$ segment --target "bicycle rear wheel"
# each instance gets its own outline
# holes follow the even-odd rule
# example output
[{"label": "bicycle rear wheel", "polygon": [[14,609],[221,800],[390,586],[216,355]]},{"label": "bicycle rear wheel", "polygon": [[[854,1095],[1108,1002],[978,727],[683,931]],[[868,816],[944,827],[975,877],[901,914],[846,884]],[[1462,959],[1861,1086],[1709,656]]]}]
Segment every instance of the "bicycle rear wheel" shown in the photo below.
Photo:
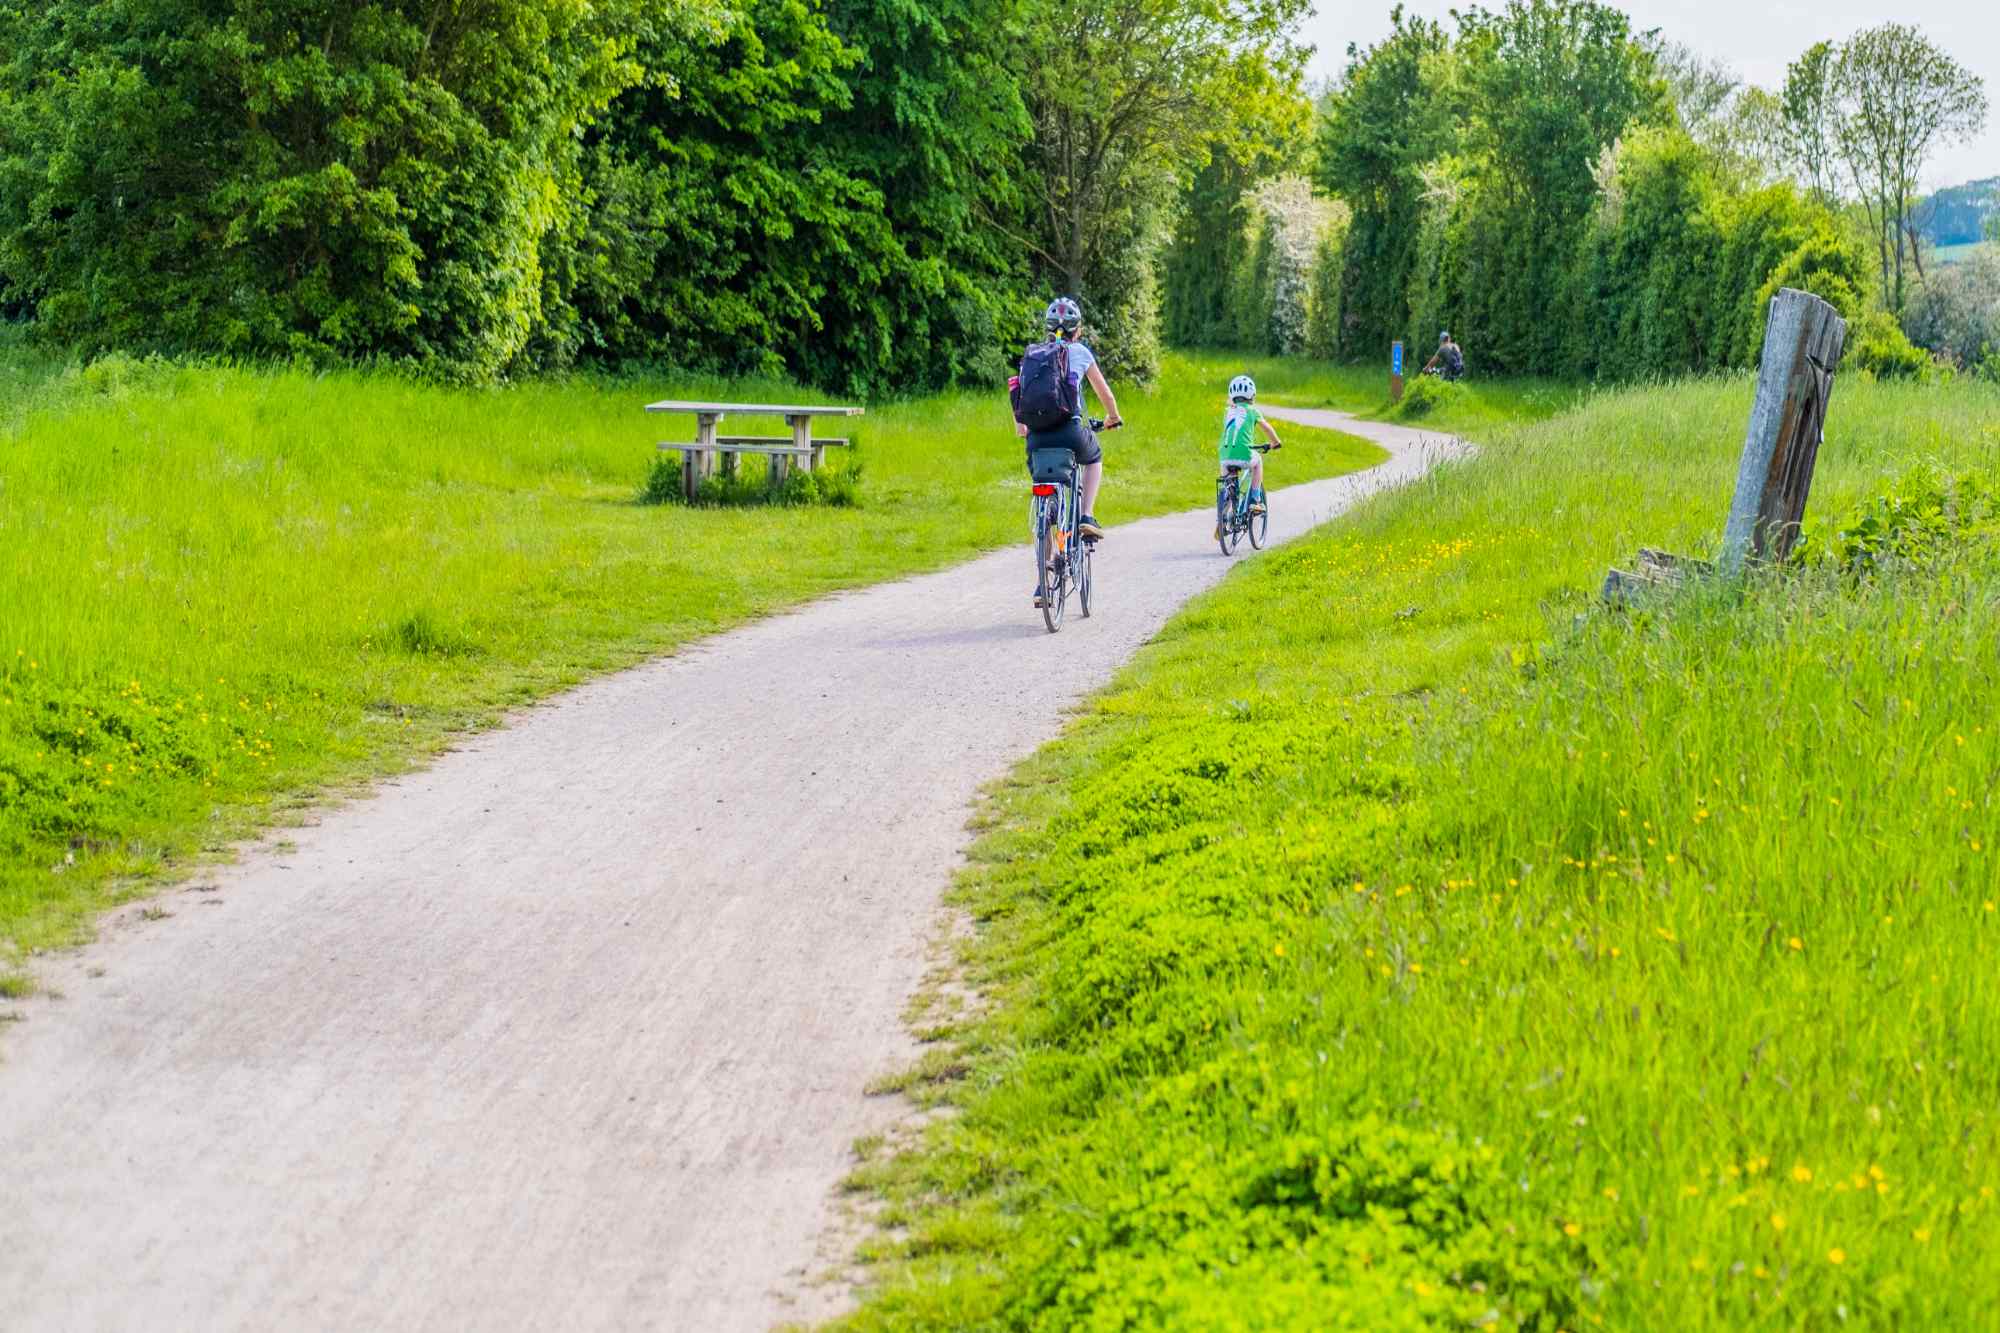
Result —
[{"label": "bicycle rear wheel", "polygon": [[1047,589],[1042,610],[1048,632],[1055,633],[1060,629],[1064,620],[1069,589],[1067,572],[1061,566],[1061,560],[1058,556],[1057,568],[1052,569],[1047,579]]},{"label": "bicycle rear wheel", "polygon": [[1050,511],[1046,513],[1038,542],[1038,556],[1041,562],[1043,596],[1041,609],[1048,632],[1055,633],[1060,629],[1065,615],[1068,590],[1067,557],[1060,546],[1064,535],[1060,530],[1058,514],[1052,501]]},{"label": "bicycle rear wheel", "polygon": [[1235,541],[1235,513],[1237,494],[1237,486],[1233,477],[1221,483],[1218,493],[1216,538],[1222,554],[1226,557],[1233,553]]}]

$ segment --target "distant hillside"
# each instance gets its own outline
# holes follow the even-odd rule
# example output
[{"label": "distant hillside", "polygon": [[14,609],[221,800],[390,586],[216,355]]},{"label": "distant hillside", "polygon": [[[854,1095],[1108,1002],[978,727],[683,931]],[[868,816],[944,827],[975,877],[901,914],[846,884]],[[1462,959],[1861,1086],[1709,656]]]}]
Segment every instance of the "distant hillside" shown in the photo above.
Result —
[{"label": "distant hillside", "polygon": [[1939,191],[1917,207],[1914,216],[1925,219],[1924,234],[1940,247],[1973,243],[1984,239],[1985,220],[1991,213],[2000,212],[2000,176],[1966,183]]}]

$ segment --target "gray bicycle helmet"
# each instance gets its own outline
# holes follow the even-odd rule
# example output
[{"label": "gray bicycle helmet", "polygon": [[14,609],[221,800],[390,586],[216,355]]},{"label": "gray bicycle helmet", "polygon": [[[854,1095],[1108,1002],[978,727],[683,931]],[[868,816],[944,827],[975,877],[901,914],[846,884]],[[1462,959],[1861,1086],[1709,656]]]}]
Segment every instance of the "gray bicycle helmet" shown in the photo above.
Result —
[{"label": "gray bicycle helmet", "polygon": [[1061,331],[1065,333],[1074,333],[1081,327],[1082,313],[1079,305],[1073,298],[1059,297],[1049,304],[1045,312],[1045,325],[1050,332]]}]

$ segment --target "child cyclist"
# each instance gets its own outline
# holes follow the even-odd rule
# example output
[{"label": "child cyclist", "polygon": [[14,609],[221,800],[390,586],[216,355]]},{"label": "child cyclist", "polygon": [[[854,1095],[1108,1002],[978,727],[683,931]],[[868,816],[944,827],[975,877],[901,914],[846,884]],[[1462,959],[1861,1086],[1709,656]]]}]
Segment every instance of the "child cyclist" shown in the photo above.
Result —
[{"label": "child cyclist", "polygon": [[1278,435],[1265,417],[1255,406],[1256,385],[1249,375],[1239,375],[1230,381],[1227,392],[1230,403],[1225,412],[1219,448],[1219,465],[1225,469],[1232,464],[1248,467],[1251,474],[1250,512],[1257,515],[1266,511],[1264,490],[1262,457],[1251,448],[1256,433],[1260,428],[1273,450],[1282,447]]}]

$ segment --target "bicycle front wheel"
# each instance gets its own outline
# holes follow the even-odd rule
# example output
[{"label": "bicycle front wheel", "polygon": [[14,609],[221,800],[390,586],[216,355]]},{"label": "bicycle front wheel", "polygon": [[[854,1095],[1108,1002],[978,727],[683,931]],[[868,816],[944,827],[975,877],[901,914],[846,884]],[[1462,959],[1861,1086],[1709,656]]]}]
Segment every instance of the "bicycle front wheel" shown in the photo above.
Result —
[{"label": "bicycle front wheel", "polygon": [[1093,586],[1092,581],[1093,554],[1091,543],[1085,542],[1078,547],[1077,560],[1076,589],[1079,602],[1080,618],[1089,618],[1092,613]]},{"label": "bicycle front wheel", "polygon": [[1261,549],[1266,543],[1268,532],[1268,507],[1266,512],[1251,514],[1248,520],[1247,531],[1252,548]]}]

